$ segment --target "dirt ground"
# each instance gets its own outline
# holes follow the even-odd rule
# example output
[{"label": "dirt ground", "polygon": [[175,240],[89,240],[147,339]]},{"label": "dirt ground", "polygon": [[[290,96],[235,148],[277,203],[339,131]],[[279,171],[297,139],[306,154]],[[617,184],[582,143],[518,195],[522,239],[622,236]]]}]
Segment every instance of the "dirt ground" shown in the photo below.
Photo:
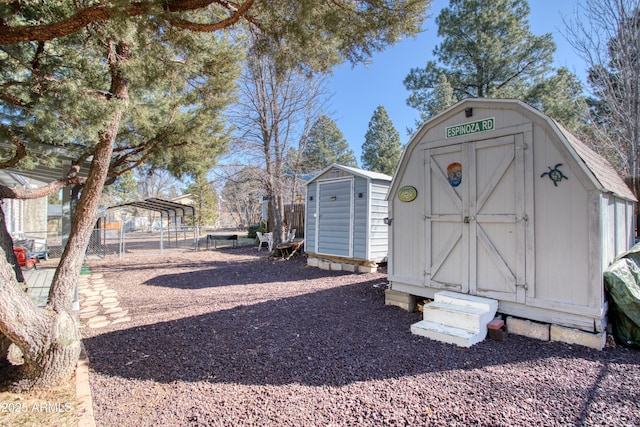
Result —
[{"label": "dirt ground", "polygon": [[0,426],[15,427],[48,426],[65,427],[72,427],[77,425],[76,411],[77,407],[75,376],[67,384],[48,390],[39,390],[27,393],[14,393],[0,388]]},{"label": "dirt ground", "polygon": [[439,343],[409,333],[409,328],[421,315],[384,305],[385,271],[365,274],[326,271],[306,266],[304,258],[276,261],[250,247],[163,256],[131,257],[90,262],[92,274],[103,274],[107,286],[117,292],[120,305],[127,308],[132,320],[98,329],[84,328],[84,340],[90,359],[90,380],[97,426],[163,425],[168,426],[255,426],[454,425],[640,425],[640,352],[615,345],[602,351],[511,335],[504,341],[486,340],[468,349]]}]

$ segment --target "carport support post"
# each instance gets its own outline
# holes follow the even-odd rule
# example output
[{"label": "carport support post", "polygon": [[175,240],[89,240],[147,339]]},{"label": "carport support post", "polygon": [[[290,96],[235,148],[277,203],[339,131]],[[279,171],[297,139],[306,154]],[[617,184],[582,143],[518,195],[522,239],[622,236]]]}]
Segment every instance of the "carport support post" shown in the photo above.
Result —
[{"label": "carport support post", "polygon": [[122,259],[125,251],[124,229],[124,224],[122,221],[120,225],[119,236],[119,258]]},{"label": "carport support post", "polygon": [[162,220],[162,215],[161,213],[160,220],[160,252],[162,255],[163,251],[164,235],[164,223]]}]

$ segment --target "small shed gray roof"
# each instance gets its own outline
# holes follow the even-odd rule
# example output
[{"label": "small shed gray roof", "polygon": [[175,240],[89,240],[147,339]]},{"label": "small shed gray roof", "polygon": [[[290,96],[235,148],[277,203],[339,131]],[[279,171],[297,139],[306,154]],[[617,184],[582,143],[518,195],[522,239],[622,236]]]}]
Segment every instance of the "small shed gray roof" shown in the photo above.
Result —
[{"label": "small shed gray roof", "polygon": [[391,182],[393,178],[391,176],[377,172],[369,171],[353,167],[341,165],[334,163],[329,166],[315,175],[313,178],[308,181],[308,184],[312,182],[333,168],[339,169],[344,171],[364,178],[368,180],[380,180],[387,181]]}]

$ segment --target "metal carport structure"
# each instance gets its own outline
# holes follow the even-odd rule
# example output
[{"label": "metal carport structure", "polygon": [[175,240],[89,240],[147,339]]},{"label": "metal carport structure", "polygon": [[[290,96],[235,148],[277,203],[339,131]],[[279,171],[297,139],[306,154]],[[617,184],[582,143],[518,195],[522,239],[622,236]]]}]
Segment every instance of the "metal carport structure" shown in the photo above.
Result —
[{"label": "metal carport structure", "polygon": [[[131,207],[153,211],[160,213],[161,219],[166,218],[170,224],[173,218],[173,224],[177,226],[179,217],[183,222],[185,217],[195,217],[196,210],[194,206],[184,204],[157,198],[149,198],[144,200],[126,203],[109,207],[106,209],[111,209]],[[160,249],[163,249],[163,240],[164,227],[161,227]],[[197,243],[199,239],[197,226],[194,226],[194,238]],[[175,227],[176,237],[175,235],[177,245],[178,233],[177,227]],[[170,243],[171,234],[169,230],[167,235]],[[198,245],[196,243],[195,248],[198,249]]]},{"label": "metal carport structure", "polygon": [[177,224],[177,218],[183,218],[188,216],[195,217],[195,207],[192,206],[157,198],[150,198],[141,201],[137,201],[109,207],[108,209],[119,208],[128,206],[160,212],[162,217],[163,213],[167,215],[163,217],[170,219],[174,217],[174,224]]}]

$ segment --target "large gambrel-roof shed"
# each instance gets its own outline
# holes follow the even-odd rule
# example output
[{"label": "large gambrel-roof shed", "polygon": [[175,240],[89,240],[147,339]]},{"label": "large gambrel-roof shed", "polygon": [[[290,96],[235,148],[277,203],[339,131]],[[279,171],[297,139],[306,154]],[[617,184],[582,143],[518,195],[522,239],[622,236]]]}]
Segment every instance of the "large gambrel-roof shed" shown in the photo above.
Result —
[{"label": "large gambrel-roof shed", "polygon": [[390,226],[388,274],[391,292],[429,298],[443,290],[492,299],[498,301],[498,312],[519,319],[526,319],[597,334],[602,344],[606,319],[607,304],[603,286],[603,272],[616,255],[629,249],[635,241],[634,213],[635,197],[609,163],[553,120],[525,103],[515,100],[468,99],[460,102],[424,124],[412,138],[405,149],[388,194]]}]

